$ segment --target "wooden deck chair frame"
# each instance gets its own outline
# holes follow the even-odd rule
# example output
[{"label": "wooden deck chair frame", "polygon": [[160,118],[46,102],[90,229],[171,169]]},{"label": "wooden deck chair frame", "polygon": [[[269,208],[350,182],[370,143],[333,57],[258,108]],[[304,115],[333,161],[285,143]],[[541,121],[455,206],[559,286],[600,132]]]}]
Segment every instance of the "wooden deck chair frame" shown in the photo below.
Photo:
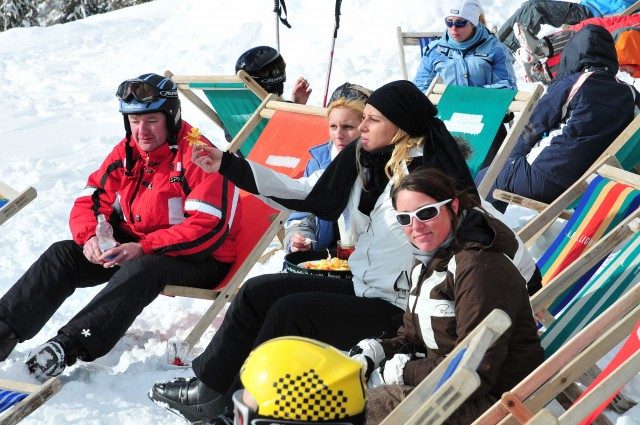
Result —
[{"label": "wooden deck chair frame", "polygon": [[525,423],[559,394],[578,379],[585,371],[608,353],[630,333],[640,319],[640,285],[636,285],[621,297],[602,314],[579,332],[535,370],[509,392],[503,394],[502,398],[473,423],[473,425],[516,424]]},{"label": "wooden deck chair frame", "polygon": [[[533,209],[540,212],[517,233],[528,247],[562,214],[566,217],[571,214],[565,210],[584,192],[584,179],[603,165],[607,164],[622,168],[615,156],[625,148],[625,144],[635,136],[640,130],[640,114],[622,131],[603,153],[585,172],[581,178],[551,204],[547,204],[507,192],[495,190],[493,194],[494,198],[510,203]],[[628,164],[626,170],[634,167],[638,164]]]},{"label": "wooden deck chair frame", "polygon": [[[532,92],[518,90],[514,98],[506,112],[513,112],[515,117],[511,124],[503,142],[490,165],[482,181],[478,186],[479,193],[482,198],[486,197],[492,185],[508,158],[517,141],[543,92],[542,85],[536,85]],[[441,99],[446,89],[447,85],[441,83],[441,79],[437,77],[433,81],[426,93],[430,101],[437,106]]]},{"label": "wooden deck chair frame", "polygon": [[403,32],[401,26],[397,26],[397,38],[400,62],[404,80],[409,80],[404,47],[407,46],[421,46],[420,57],[424,56],[424,49],[430,40],[434,40],[440,38],[442,35],[442,31],[428,32]]},{"label": "wooden deck chair frame", "polygon": [[[268,229],[258,243],[253,248],[236,273],[231,276],[229,282],[219,291],[173,285],[166,285],[162,293],[173,296],[182,296],[213,300],[212,304],[187,337],[186,339],[192,349],[228,301],[233,297],[251,269],[262,256],[265,250],[282,230],[285,223],[289,216],[289,210],[277,213]],[[268,94],[259,107],[248,120],[226,149],[233,152],[237,151],[246,138],[261,119],[270,119],[278,111],[294,112],[322,116],[326,116],[326,110],[323,108],[273,101],[277,97],[273,94]]]},{"label": "wooden deck chair frame", "polygon": [[[511,320],[503,310],[495,309],[462,341],[458,344],[450,354],[384,419],[381,425],[392,425],[399,424],[416,425],[421,424],[437,425],[443,423],[480,385],[480,378],[476,370],[486,351],[511,325]],[[455,359],[462,354],[462,358],[449,378],[442,384],[441,379]]]},{"label": "wooden deck chair frame", "polygon": [[630,15],[634,13],[640,9],[640,0],[638,1],[637,1],[629,7],[623,11],[618,14],[620,16],[626,16]]},{"label": "wooden deck chair frame", "polygon": [[54,377],[39,385],[29,384],[10,380],[0,379],[0,389],[19,393],[28,394],[26,398],[23,399],[1,414],[0,415],[0,425],[15,425],[38,408],[61,389],[62,383],[58,378]]},{"label": "wooden deck chair frame", "polygon": [[224,129],[223,123],[217,112],[199,96],[196,94],[189,84],[194,83],[206,84],[227,83],[236,83],[243,84],[247,89],[252,91],[259,99],[264,99],[268,94],[256,81],[243,70],[238,71],[237,75],[175,75],[169,69],[163,74],[172,80],[177,85],[179,92],[185,96],[190,101],[208,117],[222,129]]},{"label": "wooden deck chair frame", "polygon": [[23,208],[29,203],[36,198],[37,194],[36,190],[32,187],[29,187],[21,192],[18,191],[6,184],[0,181],[0,197],[9,201],[0,207],[0,225],[16,214],[19,210]]},{"label": "wooden deck chair frame", "polygon": [[608,376],[597,385],[583,398],[574,404],[565,412],[558,417],[549,410],[545,408],[542,409],[529,420],[525,425],[578,425],[592,412],[608,400],[610,396],[621,388],[640,372],[640,349],[620,365]]}]

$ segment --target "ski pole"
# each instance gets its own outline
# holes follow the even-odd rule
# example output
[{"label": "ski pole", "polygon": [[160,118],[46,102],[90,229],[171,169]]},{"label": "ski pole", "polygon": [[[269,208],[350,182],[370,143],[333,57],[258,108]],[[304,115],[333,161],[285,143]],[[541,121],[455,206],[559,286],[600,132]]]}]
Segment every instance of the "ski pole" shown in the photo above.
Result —
[{"label": "ski pole", "polygon": [[[287,11],[285,1],[283,0],[274,0],[274,11],[276,19],[276,39],[277,51],[280,52],[279,24],[281,21],[286,27],[291,28],[291,26],[288,22],[287,17],[286,19]],[[284,19],[281,15],[283,10],[284,12],[285,16]],[[280,7],[280,1],[281,1],[283,7]]]},{"label": "ski pole", "polygon": [[340,18],[339,19],[341,4],[342,0],[336,0],[335,9],[335,17],[333,37],[332,39],[330,55],[326,82],[324,98],[323,103],[323,107],[327,107],[327,99],[331,74],[333,58],[334,57],[335,41],[337,37],[337,33],[339,28]]}]

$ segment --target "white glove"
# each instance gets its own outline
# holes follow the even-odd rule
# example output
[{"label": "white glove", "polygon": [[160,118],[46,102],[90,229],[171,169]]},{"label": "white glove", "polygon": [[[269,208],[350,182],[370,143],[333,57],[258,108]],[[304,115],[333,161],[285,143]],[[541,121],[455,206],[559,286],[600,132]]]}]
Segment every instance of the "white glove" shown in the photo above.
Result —
[{"label": "white glove", "polygon": [[349,356],[356,360],[361,361],[364,367],[365,377],[368,379],[371,374],[382,362],[385,358],[383,347],[376,339],[366,339],[361,341],[349,351]]},{"label": "white glove", "polygon": [[394,384],[403,385],[404,383],[403,376],[404,368],[407,362],[413,358],[413,356],[408,354],[397,354],[385,362],[379,367],[373,371],[368,381],[368,388],[373,388],[380,385],[387,384]]}]

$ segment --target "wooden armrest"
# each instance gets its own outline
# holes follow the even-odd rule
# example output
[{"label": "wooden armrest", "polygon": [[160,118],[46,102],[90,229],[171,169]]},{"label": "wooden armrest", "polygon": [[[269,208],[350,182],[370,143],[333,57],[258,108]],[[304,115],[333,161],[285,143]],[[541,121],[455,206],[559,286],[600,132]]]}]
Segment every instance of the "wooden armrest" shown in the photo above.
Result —
[{"label": "wooden armrest", "polygon": [[[517,205],[534,210],[539,212],[545,209],[549,204],[538,201],[519,195],[504,191],[499,189],[494,189],[493,196],[496,200],[500,200],[512,204]],[[569,210],[564,210],[558,217],[567,220],[571,218],[573,212]]]}]

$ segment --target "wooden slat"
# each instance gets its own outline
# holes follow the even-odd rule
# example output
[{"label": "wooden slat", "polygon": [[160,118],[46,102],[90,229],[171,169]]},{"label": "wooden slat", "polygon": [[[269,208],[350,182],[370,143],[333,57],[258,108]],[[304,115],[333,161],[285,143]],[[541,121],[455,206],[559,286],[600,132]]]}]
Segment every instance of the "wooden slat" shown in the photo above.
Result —
[{"label": "wooden slat", "polygon": [[39,407],[53,395],[59,391],[62,386],[61,380],[54,377],[49,379],[41,385],[34,385],[22,383],[14,381],[0,380],[0,388],[26,393],[30,393],[27,397],[9,410],[0,415],[0,425],[15,425]]}]

